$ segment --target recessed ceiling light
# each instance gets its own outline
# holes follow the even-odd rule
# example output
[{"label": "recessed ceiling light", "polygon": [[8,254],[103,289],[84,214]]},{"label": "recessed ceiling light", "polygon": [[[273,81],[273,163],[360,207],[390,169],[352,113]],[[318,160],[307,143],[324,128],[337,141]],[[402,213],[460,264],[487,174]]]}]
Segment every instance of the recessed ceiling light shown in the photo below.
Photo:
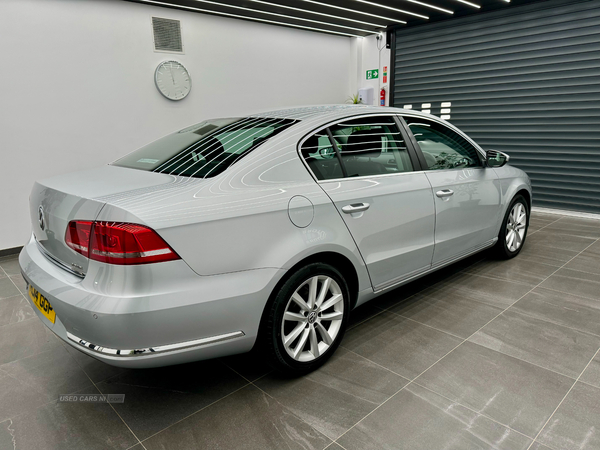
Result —
[{"label": "recessed ceiling light", "polygon": [[326,22],[294,16],[293,16],[255,9],[234,5],[226,4],[209,0],[194,0],[194,1],[218,6],[242,10],[250,12],[280,17],[288,19],[303,21],[324,25],[348,29],[359,31],[372,34],[377,34],[377,32],[360,28],[353,27],[349,26]]},{"label": "recessed ceiling light", "polygon": [[253,2],[272,6],[282,8],[293,10],[310,14],[321,15],[321,16],[333,18],[341,20],[354,22],[362,24],[379,28],[384,28],[387,26],[380,24],[376,24],[346,17],[338,16],[317,11],[298,8],[281,4],[272,3],[260,0],[248,0]]},{"label": "recessed ceiling light", "polygon": [[328,30],[314,27],[299,25],[283,22],[258,18],[236,14],[215,11],[187,6],[152,0],[139,0],[140,2],[158,5],[168,6],[173,8],[189,10],[211,14],[243,19],[292,27],[311,30],[333,34],[354,37],[363,37],[359,35],[337,31]]},{"label": "recessed ceiling light", "polygon": [[465,0],[455,0],[457,1],[468,5],[479,9],[481,8],[481,6],[477,4],[475,4]]},{"label": "recessed ceiling light", "polygon": [[356,1],[378,7],[383,8],[410,15],[425,19],[429,19],[429,17],[415,13],[396,8],[385,5],[380,4],[364,0],[354,0]]},{"label": "recessed ceiling light", "polygon": [[361,11],[343,7],[338,6],[324,3],[313,0],[301,0],[303,1],[327,7],[343,10],[358,14],[363,15],[374,17],[390,21],[394,23],[399,23],[406,24],[407,22],[405,21],[387,17]]},{"label": "recessed ceiling light", "polygon": [[412,3],[418,4],[422,6],[438,10],[449,14],[453,14],[454,12],[449,10],[422,2],[415,0],[405,0]]}]

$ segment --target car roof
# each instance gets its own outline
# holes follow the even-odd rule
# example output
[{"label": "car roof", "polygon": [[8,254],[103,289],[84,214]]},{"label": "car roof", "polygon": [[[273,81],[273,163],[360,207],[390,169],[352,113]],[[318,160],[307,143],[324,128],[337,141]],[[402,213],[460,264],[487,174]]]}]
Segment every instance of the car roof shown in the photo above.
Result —
[{"label": "car roof", "polygon": [[335,105],[320,105],[299,107],[275,110],[262,112],[250,115],[250,117],[265,118],[278,118],[293,119],[305,121],[312,120],[322,122],[363,114],[392,113],[400,114],[401,113],[408,113],[426,117],[431,115],[423,113],[418,111],[398,108],[372,106],[357,104],[347,105],[337,104]]}]

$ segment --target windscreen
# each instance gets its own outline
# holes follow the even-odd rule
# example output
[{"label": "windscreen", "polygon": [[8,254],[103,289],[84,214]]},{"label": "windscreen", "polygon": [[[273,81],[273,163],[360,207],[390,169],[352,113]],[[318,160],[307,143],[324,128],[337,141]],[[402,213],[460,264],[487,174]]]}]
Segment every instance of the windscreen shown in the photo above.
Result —
[{"label": "windscreen", "polygon": [[269,118],[235,118],[210,120],[191,126],[153,142],[112,163],[117,166],[169,174],[200,178],[209,178],[220,174],[258,146],[296,122],[291,119]]}]

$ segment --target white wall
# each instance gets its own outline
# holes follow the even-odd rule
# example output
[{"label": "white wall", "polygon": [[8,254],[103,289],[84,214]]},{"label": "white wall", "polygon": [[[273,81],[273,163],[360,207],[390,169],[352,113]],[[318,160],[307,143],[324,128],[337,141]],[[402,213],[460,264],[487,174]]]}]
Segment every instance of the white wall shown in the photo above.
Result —
[{"label": "white wall", "polygon": [[[28,196],[34,180],[104,164],[167,133],[210,117],[240,115],[267,108],[312,104],[343,103],[356,88],[356,55],[351,52],[360,40],[337,36],[114,0],[1,0],[0,5],[0,51],[3,61],[0,78],[0,250],[23,245],[29,237]],[[160,95],[154,85],[154,71],[159,62],[170,58],[182,61],[192,76],[192,92],[182,102],[171,102]],[[153,52],[151,15],[181,20],[185,55]]]},{"label": "white wall", "polygon": [[[380,89],[385,86],[386,92],[386,101],[385,105],[389,107],[390,56],[390,50],[385,48],[385,33],[383,33],[383,38],[379,43],[379,48],[382,48],[381,52],[378,51],[376,36],[372,35],[365,38],[356,39],[353,48],[353,53],[356,52],[355,60],[356,60],[356,83],[355,93],[359,88],[370,87],[374,88],[374,100],[373,104],[378,106],[380,103]],[[366,75],[367,70],[377,69],[379,67],[379,79],[367,80]],[[383,69],[386,65],[388,69],[388,78],[386,83],[383,83]]]}]

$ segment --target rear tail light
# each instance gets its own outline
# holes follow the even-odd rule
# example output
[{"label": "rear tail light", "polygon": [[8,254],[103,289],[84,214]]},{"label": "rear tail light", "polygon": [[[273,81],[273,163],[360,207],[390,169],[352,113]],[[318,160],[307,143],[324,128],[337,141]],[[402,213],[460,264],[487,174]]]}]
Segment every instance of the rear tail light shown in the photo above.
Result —
[{"label": "rear tail light", "polygon": [[93,223],[90,221],[71,221],[68,225],[65,238],[65,241],[68,246],[75,251],[89,258],[89,247],[90,235]]},{"label": "rear tail light", "polygon": [[120,265],[143,264],[175,260],[180,258],[168,244],[152,229],[142,225],[127,223],[72,221],[68,224],[65,240],[66,244],[75,251],[93,260],[107,263]]}]

